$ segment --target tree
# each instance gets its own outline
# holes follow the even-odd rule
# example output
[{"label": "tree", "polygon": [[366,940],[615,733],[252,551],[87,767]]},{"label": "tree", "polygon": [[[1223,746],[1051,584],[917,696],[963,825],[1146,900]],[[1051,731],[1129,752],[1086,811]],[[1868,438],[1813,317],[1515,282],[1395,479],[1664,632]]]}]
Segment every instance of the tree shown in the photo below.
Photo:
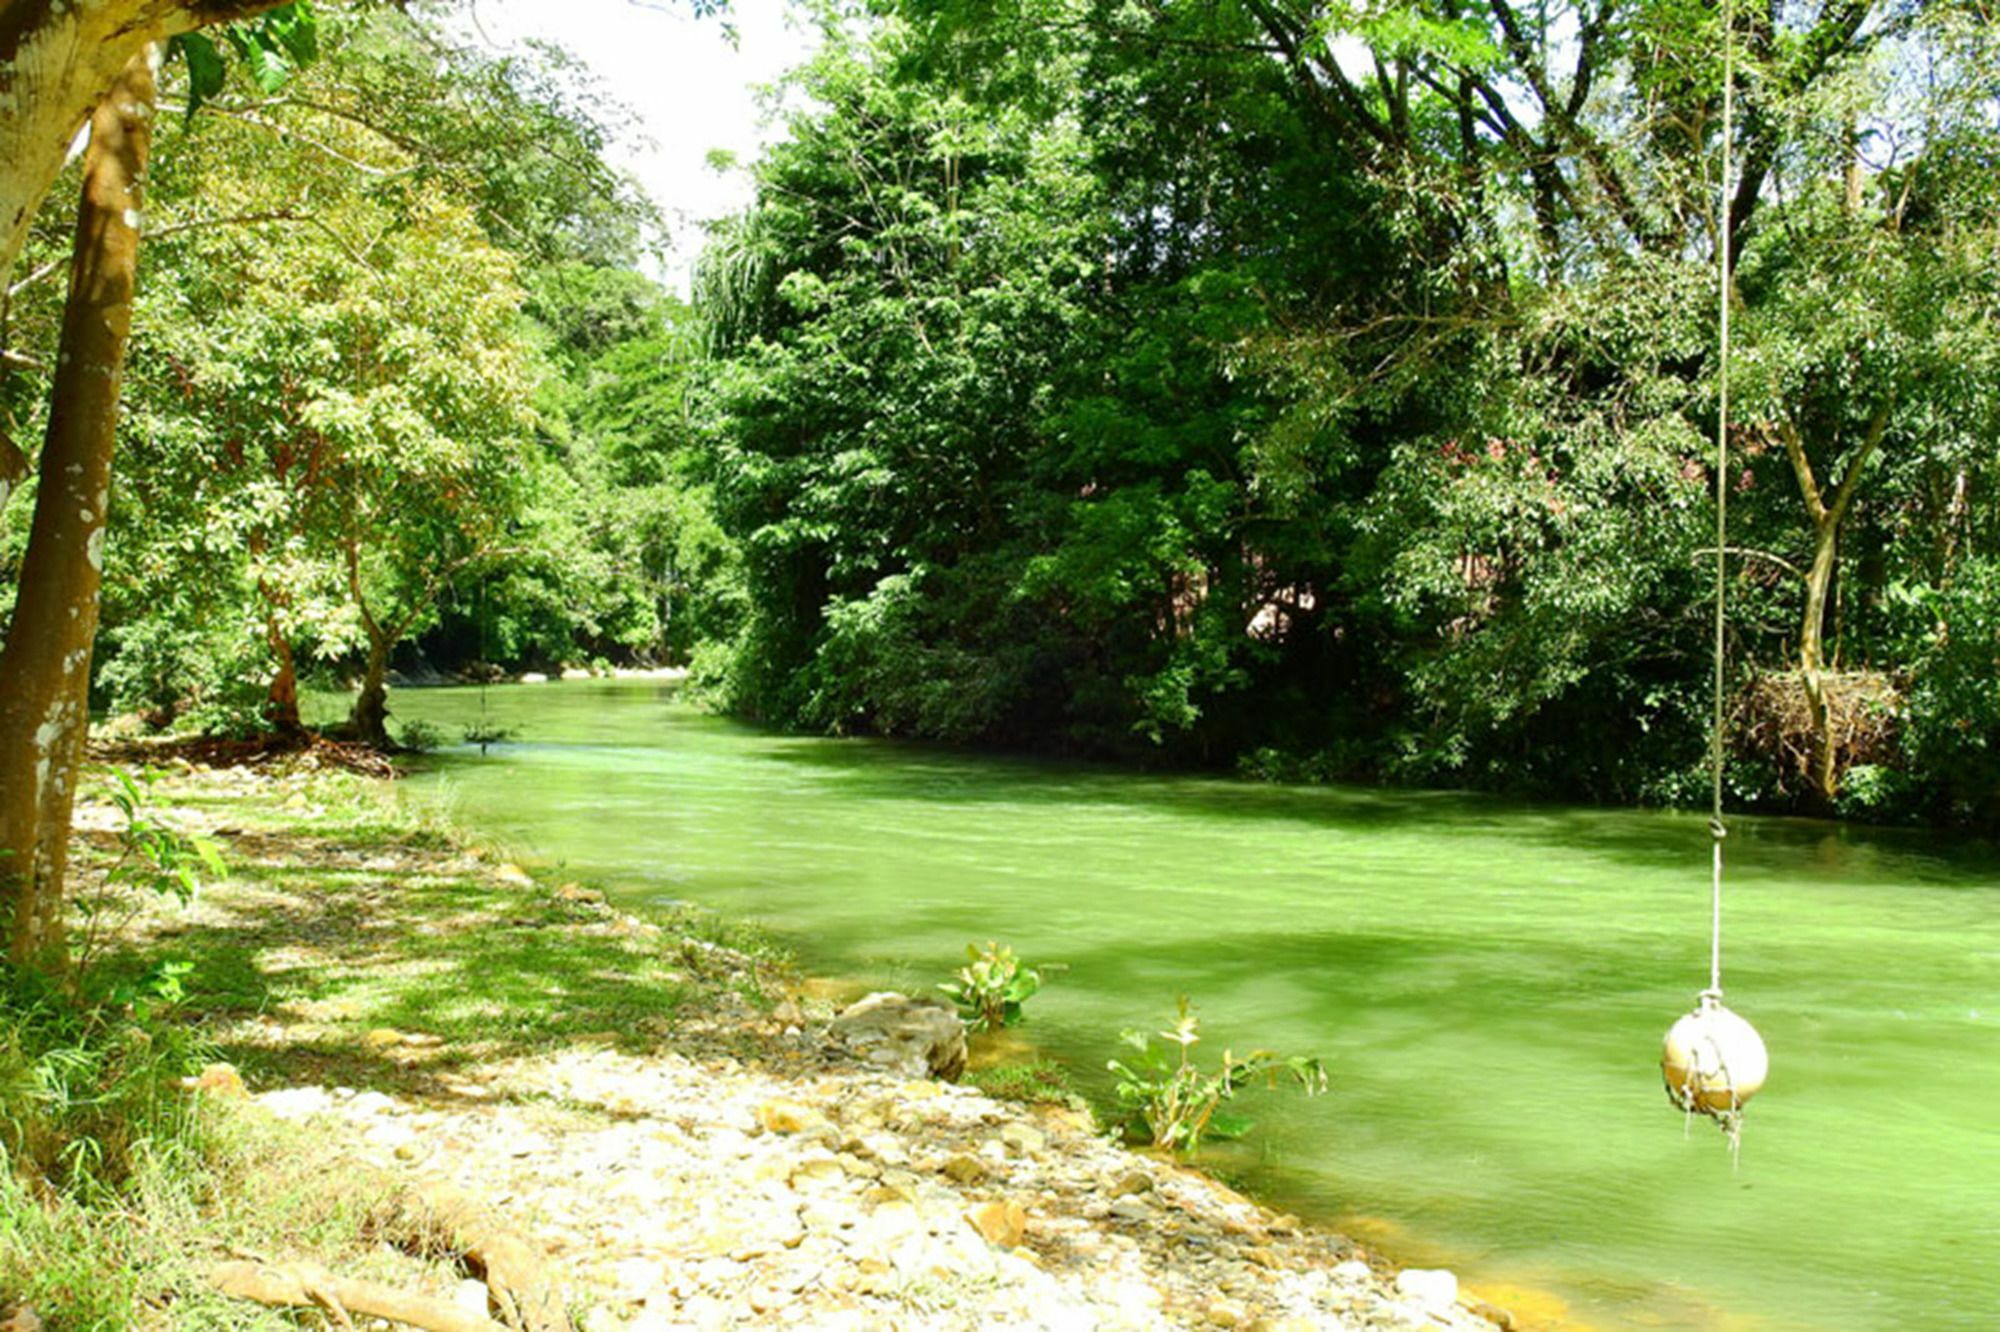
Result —
[{"label": "tree", "polygon": [[62,891],[71,809],[87,725],[87,688],[97,617],[113,444],[116,436],[120,386],[137,276],[138,226],[153,114],[155,50],[142,49],[130,57],[92,120],[64,322],[31,539],[15,610],[0,657],[0,919],[9,964],[59,971],[62,957],[65,900]]}]

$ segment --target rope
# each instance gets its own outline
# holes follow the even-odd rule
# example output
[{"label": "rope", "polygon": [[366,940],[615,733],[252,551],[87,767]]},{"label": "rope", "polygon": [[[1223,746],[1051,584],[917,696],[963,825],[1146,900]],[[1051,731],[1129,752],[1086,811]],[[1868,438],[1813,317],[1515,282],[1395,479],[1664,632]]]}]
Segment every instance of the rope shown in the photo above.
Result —
[{"label": "rope", "polygon": [[1726,575],[1731,285],[1731,156],[1733,117],[1733,0],[1723,0],[1723,48],[1724,62],[1720,181],[1718,213],[1720,360],[1718,370],[1719,397],[1716,445],[1716,516],[1711,755],[1712,806],[1710,824],[1713,845],[1712,874],[1711,947],[1709,992],[1719,1000],[1722,990],[1721,978],[1723,845],[1727,830],[1723,817],[1726,639]]}]

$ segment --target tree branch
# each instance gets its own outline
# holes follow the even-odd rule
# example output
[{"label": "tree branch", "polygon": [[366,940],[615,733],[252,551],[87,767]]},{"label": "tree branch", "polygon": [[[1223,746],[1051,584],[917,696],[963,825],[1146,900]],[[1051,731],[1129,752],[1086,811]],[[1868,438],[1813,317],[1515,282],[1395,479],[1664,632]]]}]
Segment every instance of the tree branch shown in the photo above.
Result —
[{"label": "tree branch", "polygon": [[1776,423],[1776,429],[1782,440],[1796,477],[1810,517],[1816,526],[1823,522],[1827,511],[1800,433],[1791,421],[1781,416]]}]

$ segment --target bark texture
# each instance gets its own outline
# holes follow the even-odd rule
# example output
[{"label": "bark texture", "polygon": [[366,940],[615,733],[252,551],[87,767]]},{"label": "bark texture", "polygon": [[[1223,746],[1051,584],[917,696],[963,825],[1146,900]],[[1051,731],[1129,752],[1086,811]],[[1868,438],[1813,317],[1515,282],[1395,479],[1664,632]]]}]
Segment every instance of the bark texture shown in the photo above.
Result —
[{"label": "bark texture", "polygon": [[34,516],[10,632],[0,655],[0,940],[10,961],[52,971],[61,969],[64,873],[74,785],[88,724],[87,691],[98,614],[107,500],[125,349],[131,321],[143,186],[153,114],[156,48],[141,47],[127,62],[94,115],[77,221],[71,273]]}]

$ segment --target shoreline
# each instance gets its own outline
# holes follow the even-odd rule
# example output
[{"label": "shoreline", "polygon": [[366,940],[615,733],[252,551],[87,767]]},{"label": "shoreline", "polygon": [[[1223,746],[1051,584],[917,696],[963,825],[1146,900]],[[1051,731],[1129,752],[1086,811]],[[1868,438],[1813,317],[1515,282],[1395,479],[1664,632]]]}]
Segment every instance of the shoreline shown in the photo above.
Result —
[{"label": "shoreline", "polygon": [[[651,919],[613,908],[595,888],[539,879],[453,831],[428,830],[392,795],[346,778],[181,766],[159,794],[178,822],[258,858],[261,884],[221,883],[203,893],[190,936],[253,909],[270,919],[341,904],[292,895],[291,880],[326,863],[362,865],[371,929],[393,932],[368,969],[380,1000],[315,994],[217,1022],[218,1046],[240,1056],[253,1105],[341,1142],[369,1171],[450,1184],[505,1210],[545,1258],[589,1332],[720,1326],[1458,1328],[1513,1325],[1439,1269],[1398,1269],[1375,1250],[1252,1201],[1187,1165],[1110,1143],[1075,1109],[1020,1103],[867,1059],[832,1037],[835,1013],[807,979],[704,933],[735,928],[682,913]],[[494,959],[552,950],[574,959],[524,976],[562,999],[509,998]],[[352,945],[324,934],[311,941],[308,987],[340,988]],[[382,978],[384,957],[487,980],[469,993]],[[357,803],[352,822],[395,827],[396,848],[360,847],[325,812],[340,799]],[[547,1040],[506,1040],[502,1020],[546,1023]],[[476,896],[489,923],[452,908]],[[581,972],[604,991],[579,998]],[[426,884],[421,903],[396,887]]]}]

